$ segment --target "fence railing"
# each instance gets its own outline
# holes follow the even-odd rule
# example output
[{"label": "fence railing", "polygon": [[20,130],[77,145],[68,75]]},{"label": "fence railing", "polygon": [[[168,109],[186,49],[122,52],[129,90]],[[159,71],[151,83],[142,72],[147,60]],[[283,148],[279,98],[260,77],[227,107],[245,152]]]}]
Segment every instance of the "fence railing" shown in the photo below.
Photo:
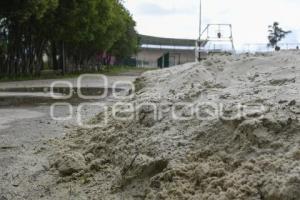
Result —
[{"label": "fence railing", "polygon": [[[240,51],[242,53],[246,53],[265,52],[270,52],[274,51],[274,48],[270,46],[269,47],[267,43],[250,43],[252,44],[247,44],[243,45]],[[299,49],[300,47],[300,43],[279,43],[278,46],[283,50],[292,50]]]}]

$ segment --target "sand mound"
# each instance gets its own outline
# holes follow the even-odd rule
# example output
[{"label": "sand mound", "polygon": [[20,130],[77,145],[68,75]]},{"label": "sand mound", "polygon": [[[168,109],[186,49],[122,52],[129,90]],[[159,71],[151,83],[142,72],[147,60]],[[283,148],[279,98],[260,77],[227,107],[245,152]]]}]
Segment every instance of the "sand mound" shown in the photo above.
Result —
[{"label": "sand mound", "polygon": [[[135,97],[127,102],[136,105],[136,116],[126,121],[120,121],[110,116],[108,125],[104,128],[97,128],[90,130],[82,129],[70,134],[64,141],[56,141],[56,145],[63,149],[64,159],[57,158],[57,168],[69,173],[73,171],[77,173],[70,178],[61,177],[60,184],[75,185],[77,198],[108,199],[188,199],[229,200],[236,199],[295,200],[300,198],[300,76],[300,52],[282,52],[281,53],[260,55],[243,55],[235,57],[221,56],[212,57],[200,64],[188,64],[168,69],[148,72],[136,81],[138,90]],[[79,160],[67,155],[80,155],[84,155],[85,163],[80,159],[80,168],[72,167],[71,161],[78,162]],[[72,148],[67,148],[63,145],[73,143]],[[63,187],[58,186],[56,190],[58,194]],[[102,119],[100,114],[96,122]],[[123,116],[129,114],[118,112]]]}]

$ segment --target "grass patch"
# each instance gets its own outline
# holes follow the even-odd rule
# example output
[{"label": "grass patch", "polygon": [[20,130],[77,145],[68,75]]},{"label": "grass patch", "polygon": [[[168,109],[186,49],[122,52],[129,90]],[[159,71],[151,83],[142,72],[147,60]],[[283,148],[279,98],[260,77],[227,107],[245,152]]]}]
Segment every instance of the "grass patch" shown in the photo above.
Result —
[{"label": "grass patch", "polygon": [[109,66],[111,67],[106,67],[102,70],[97,72],[93,71],[94,72],[89,71],[74,73],[70,73],[63,75],[56,74],[52,70],[52,74],[50,71],[39,76],[31,76],[11,77],[1,77],[0,75],[0,82],[22,81],[33,80],[55,79],[60,79],[75,78],[83,74],[103,74],[108,76],[112,76],[131,75],[138,76],[144,72],[157,69],[158,68],[141,68],[125,66]]},{"label": "grass patch", "polygon": [[109,67],[105,69],[100,73],[103,73],[105,75],[112,75],[110,76],[116,75],[131,74],[131,73],[135,75],[136,74],[140,74],[145,72],[148,71],[158,69],[156,68],[139,68],[135,67],[121,66],[112,66],[114,67]]}]

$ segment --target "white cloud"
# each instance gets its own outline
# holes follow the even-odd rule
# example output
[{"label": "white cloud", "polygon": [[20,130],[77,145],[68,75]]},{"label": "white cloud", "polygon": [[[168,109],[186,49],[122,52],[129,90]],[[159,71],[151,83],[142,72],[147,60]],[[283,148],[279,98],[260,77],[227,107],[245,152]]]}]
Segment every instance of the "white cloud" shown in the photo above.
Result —
[{"label": "white cloud", "polygon": [[[300,18],[300,0],[253,0],[249,1],[243,0],[202,0],[203,4],[203,24],[212,23],[231,23],[233,28],[235,43],[240,46],[245,43],[267,43],[267,30],[269,25],[276,21],[280,22],[281,26],[285,29],[293,30],[295,32],[285,40],[288,42],[297,42],[300,36],[300,24],[298,21]],[[140,33],[165,37],[192,38],[196,38],[198,33],[199,0],[126,0],[125,4],[132,14],[137,22],[137,29]]]}]

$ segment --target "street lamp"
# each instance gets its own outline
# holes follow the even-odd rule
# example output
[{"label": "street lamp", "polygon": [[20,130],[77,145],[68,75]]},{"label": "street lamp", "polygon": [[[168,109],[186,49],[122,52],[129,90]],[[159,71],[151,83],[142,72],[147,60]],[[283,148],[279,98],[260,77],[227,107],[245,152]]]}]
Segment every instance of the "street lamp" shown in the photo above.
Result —
[{"label": "street lamp", "polygon": [[202,0],[200,0],[199,11],[199,36],[198,40],[196,40],[195,56],[195,61],[198,62],[200,61],[201,57],[201,51],[200,53],[201,47],[201,43],[202,27]]},{"label": "street lamp", "polygon": [[201,59],[201,43],[202,27],[202,0],[200,0],[199,13],[199,38],[197,42],[196,43],[196,63],[198,60],[198,63]]},{"label": "street lamp", "polygon": [[199,15],[199,42],[201,40],[202,28],[202,0],[200,0]]}]

